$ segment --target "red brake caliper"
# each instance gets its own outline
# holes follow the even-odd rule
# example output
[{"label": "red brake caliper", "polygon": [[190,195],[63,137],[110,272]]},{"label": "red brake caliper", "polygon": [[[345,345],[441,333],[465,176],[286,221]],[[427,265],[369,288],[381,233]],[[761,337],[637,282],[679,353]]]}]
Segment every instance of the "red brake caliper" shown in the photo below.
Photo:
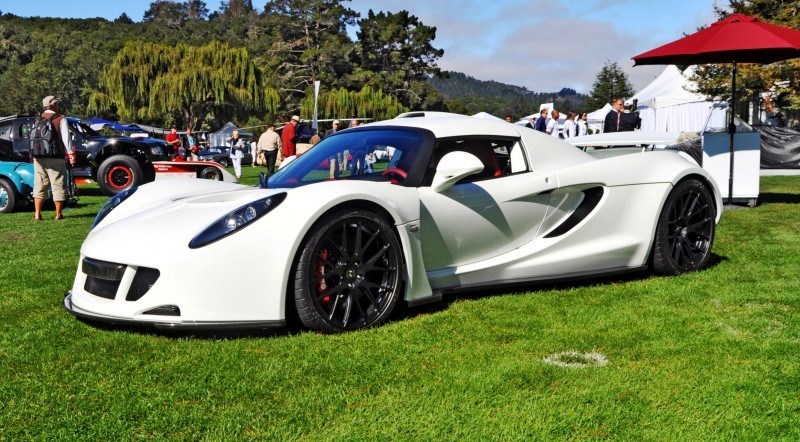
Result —
[{"label": "red brake caliper", "polygon": [[[327,249],[322,249],[319,255],[320,261],[317,271],[315,273],[316,278],[317,290],[318,294],[322,295],[326,293],[328,289],[325,279],[322,277],[325,272],[325,262],[327,261],[328,255]],[[330,297],[326,295],[322,299],[321,303],[326,304],[330,301]]]}]

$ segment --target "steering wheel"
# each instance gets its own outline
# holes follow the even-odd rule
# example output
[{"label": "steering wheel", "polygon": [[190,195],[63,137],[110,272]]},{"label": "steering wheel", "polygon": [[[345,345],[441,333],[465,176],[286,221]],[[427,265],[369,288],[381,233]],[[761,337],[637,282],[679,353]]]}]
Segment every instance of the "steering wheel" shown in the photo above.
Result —
[{"label": "steering wheel", "polygon": [[[381,175],[384,176],[389,177],[393,175],[404,181],[407,177],[407,172],[397,167],[389,168],[383,171]],[[390,181],[396,184],[397,182],[396,180],[390,179]]]}]

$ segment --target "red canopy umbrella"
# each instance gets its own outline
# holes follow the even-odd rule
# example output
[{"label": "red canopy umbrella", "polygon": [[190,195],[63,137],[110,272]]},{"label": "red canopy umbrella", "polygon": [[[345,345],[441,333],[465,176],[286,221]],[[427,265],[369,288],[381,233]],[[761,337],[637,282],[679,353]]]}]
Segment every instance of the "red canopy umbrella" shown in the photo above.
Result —
[{"label": "red canopy umbrella", "polygon": [[714,63],[733,63],[731,109],[728,130],[730,134],[730,162],[728,203],[732,202],[733,189],[734,139],[735,128],[733,110],[736,94],[736,83],[737,63],[758,63],[767,64],[800,56],[800,31],[763,22],[754,17],[738,14],[733,14],[727,18],[717,22],[704,29],[680,39],[634,57],[635,65],[672,64],[684,65]]}]

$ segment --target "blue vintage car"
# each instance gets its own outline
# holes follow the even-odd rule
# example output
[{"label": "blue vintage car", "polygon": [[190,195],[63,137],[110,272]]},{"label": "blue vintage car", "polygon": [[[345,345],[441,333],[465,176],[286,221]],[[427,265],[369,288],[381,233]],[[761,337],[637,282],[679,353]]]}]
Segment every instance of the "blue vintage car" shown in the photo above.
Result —
[{"label": "blue vintage car", "polygon": [[33,188],[34,175],[32,163],[0,161],[0,213],[8,213],[12,212],[21,205],[30,201]]}]

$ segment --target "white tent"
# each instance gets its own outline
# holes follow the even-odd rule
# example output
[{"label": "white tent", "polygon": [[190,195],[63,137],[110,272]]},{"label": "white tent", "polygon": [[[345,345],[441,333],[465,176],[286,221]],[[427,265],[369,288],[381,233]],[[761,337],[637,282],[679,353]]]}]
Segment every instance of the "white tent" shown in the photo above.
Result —
[{"label": "white tent", "polygon": [[612,111],[612,106],[607,102],[602,108],[587,114],[587,126],[591,133],[598,133],[602,130],[605,118],[608,112]]},{"label": "white tent", "polygon": [[493,120],[504,121],[506,121],[486,112],[480,112],[473,115],[472,116],[472,117],[488,119]]},{"label": "white tent", "polygon": [[634,99],[639,100],[637,109],[642,120],[641,130],[646,131],[673,132],[701,132],[704,127],[713,103],[704,96],[693,92],[695,84],[688,79],[692,72],[692,66],[683,73],[675,65],[670,65],[652,82],[625,103],[631,104]]},{"label": "white tent", "polygon": [[612,106],[607,102],[604,107],[600,109],[587,114],[587,121],[590,123],[596,123],[598,122],[602,124],[608,112],[612,111]]}]

